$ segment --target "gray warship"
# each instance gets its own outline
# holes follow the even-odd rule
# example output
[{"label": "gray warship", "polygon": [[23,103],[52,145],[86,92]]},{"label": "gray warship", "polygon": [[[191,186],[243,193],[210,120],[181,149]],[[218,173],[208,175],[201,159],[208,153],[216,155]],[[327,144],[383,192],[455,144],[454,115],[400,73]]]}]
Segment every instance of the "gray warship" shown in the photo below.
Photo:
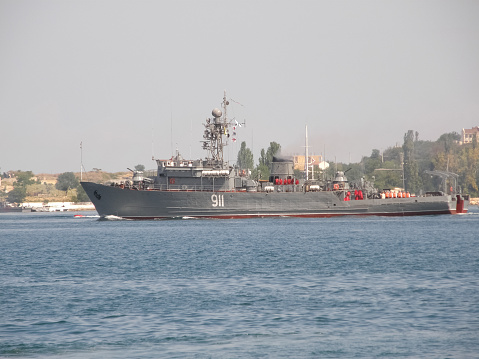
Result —
[{"label": "gray warship", "polygon": [[273,158],[271,174],[268,180],[255,180],[250,177],[249,172],[229,164],[223,157],[223,149],[228,144],[230,128],[235,124],[227,118],[228,101],[225,94],[221,105],[222,109],[215,108],[212,112],[212,117],[206,120],[203,138],[203,149],[208,152],[206,159],[194,160],[186,160],[177,151],[176,155],[166,160],[157,159],[157,169],[155,175],[146,175],[141,171],[134,171],[131,180],[118,183],[102,184],[82,181],[81,184],[101,217],[118,217],[128,219],[216,218],[221,219],[265,217],[323,217],[346,216],[405,216],[451,214],[466,213],[469,201],[468,195],[429,192],[419,196],[411,195],[407,192],[375,189],[369,182],[349,183],[344,172],[339,171],[333,179],[321,182],[302,178],[295,178],[292,159]]}]

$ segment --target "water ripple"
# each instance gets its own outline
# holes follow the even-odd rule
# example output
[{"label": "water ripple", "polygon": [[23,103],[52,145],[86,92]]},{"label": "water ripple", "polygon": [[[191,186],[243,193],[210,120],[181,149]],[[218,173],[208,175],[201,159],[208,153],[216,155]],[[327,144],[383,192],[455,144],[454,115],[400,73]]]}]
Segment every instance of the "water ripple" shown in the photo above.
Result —
[{"label": "water ripple", "polygon": [[209,221],[101,221],[87,217],[79,220],[65,214],[0,216],[0,278],[2,313],[0,320],[0,357],[132,358],[167,357],[171,358],[248,357],[326,357],[418,357],[425,358],[448,357],[474,358],[479,350],[479,257],[477,253],[477,215],[410,218],[273,219]]}]

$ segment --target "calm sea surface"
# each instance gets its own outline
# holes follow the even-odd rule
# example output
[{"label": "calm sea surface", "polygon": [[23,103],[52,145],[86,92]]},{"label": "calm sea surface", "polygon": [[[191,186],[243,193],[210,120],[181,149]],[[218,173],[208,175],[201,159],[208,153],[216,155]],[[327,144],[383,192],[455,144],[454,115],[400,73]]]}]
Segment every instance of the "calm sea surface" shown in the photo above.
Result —
[{"label": "calm sea surface", "polygon": [[[100,220],[96,217],[74,218],[74,212],[50,213],[0,214],[0,357],[65,358],[271,358],[369,358],[373,357],[479,358],[479,211],[473,208],[468,215],[397,218],[376,217],[320,219],[182,220],[151,221]],[[81,212],[93,216],[95,212]]]}]

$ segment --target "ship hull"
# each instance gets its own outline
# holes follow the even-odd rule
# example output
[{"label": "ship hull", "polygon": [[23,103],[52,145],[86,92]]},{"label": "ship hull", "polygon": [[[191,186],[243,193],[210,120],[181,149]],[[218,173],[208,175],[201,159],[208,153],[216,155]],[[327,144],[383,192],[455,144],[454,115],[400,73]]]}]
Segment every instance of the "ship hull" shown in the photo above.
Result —
[{"label": "ship hull", "polygon": [[463,203],[459,211],[456,199],[448,195],[438,196],[387,199],[371,199],[343,201],[336,191],[304,192],[221,192],[199,191],[166,191],[125,189],[88,182],[81,182],[82,186],[92,201],[99,215],[103,217],[114,216],[130,219],[159,219],[192,217],[193,218],[221,218],[288,217],[309,217],[360,216],[372,215],[377,216],[407,216],[449,214],[463,213],[467,212],[467,204]]}]

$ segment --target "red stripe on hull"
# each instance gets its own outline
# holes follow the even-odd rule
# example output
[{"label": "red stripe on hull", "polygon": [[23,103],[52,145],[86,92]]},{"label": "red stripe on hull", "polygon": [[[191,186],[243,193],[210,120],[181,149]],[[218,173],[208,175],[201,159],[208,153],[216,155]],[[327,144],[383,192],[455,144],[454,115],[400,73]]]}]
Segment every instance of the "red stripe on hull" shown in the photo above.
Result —
[{"label": "red stripe on hull", "polygon": [[401,217],[408,216],[431,215],[435,215],[456,214],[456,210],[446,210],[444,211],[416,212],[406,212],[384,213],[327,213],[305,214],[252,214],[248,215],[244,214],[232,215],[216,215],[194,216],[163,217],[134,217],[126,216],[120,218],[135,220],[147,220],[164,219],[185,218],[185,217],[197,219],[235,219],[258,218],[281,217],[311,218],[327,218],[349,216],[374,216]]}]

